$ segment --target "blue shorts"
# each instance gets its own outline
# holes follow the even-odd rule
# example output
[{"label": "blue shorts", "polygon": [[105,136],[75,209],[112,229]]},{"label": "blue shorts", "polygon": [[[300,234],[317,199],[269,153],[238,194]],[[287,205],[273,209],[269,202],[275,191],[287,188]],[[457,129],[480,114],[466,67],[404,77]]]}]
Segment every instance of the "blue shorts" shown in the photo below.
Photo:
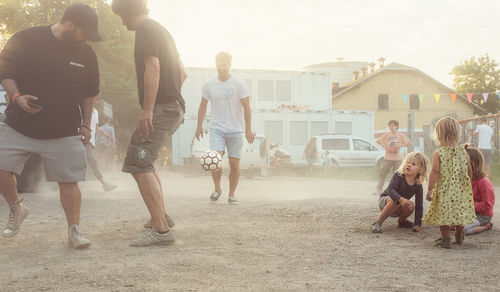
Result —
[{"label": "blue shorts", "polygon": [[243,133],[238,132],[236,133],[223,133],[222,131],[211,129],[210,132],[210,146],[211,150],[214,150],[220,152],[224,152],[227,146],[228,157],[234,158],[241,159],[241,151],[243,144]]}]

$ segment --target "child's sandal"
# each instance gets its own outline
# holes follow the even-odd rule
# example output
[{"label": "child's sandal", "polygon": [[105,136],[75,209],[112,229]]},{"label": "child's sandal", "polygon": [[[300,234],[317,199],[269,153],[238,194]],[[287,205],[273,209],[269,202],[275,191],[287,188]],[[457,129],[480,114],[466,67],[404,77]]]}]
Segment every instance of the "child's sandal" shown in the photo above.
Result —
[{"label": "child's sandal", "polygon": [[435,246],[443,248],[447,248],[447,249],[451,248],[451,238],[449,237],[445,238],[440,238],[434,241],[435,245]]}]

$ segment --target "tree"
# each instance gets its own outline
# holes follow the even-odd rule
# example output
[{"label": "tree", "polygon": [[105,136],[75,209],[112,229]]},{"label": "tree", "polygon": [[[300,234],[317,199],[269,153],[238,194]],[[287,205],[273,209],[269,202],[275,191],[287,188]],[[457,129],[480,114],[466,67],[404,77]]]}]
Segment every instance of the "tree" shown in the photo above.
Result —
[{"label": "tree", "polygon": [[[477,58],[473,56],[468,60],[463,61],[458,65],[453,68],[450,74],[455,75],[454,80],[454,87],[456,91],[465,95],[467,93],[474,93],[471,101],[485,110],[490,113],[497,113],[500,109],[500,102],[497,93],[500,88],[500,71],[498,68],[498,64],[495,60],[490,58],[488,54],[486,54]],[[484,101],[482,93],[489,93],[487,101]]]},{"label": "tree", "polygon": [[135,66],[133,62],[133,33],[129,32],[121,23],[120,18],[113,14],[109,5],[106,0],[2,0],[0,4],[0,50],[10,36],[18,31],[32,26],[53,24],[60,20],[66,8],[75,3],[85,3],[95,8],[99,17],[99,29],[105,41],[98,43],[91,43],[95,50],[99,60],[101,88],[101,96],[113,105],[115,127],[117,131],[118,144],[119,150],[124,150],[131,132],[136,125],[136,120],[129,117],[137,117],[139,108],[137,97],[137,90],[135,76]]}]

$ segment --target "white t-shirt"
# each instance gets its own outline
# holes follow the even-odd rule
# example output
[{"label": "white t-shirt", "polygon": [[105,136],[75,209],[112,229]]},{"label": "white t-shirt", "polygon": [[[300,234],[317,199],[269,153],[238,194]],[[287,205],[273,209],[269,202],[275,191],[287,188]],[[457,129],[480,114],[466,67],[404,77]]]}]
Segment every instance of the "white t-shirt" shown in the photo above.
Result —
[{"label": "white t-shirt", "polygon": [[489,126],[485,124],[482,124],[477,126],[475,131],[478,135],[478,148],[481,149],[491,149],[491,138],[493,135],[493,129]]},{"label": "white t-shirt", "polygon": [[96,138],[95,140],[96,133],[96,129],[98,122],[98,112],[94,107],[92,113],[90,128],[91,128],[91,134],[90,143],[95,147],[96,143],[95,145]]},{"label": "white t-shirt", "polygon": [[202,97],[207,100],[211,101],[211,116],[210,129],[215,130],[219,130],[225,133],[233,133],[244,132],[243,109],[240,100],[250,96],[250,91],[244,81],[232,75],[227,81],[223,82],[216,77],[209,80],[203,85],[202,92]]}]

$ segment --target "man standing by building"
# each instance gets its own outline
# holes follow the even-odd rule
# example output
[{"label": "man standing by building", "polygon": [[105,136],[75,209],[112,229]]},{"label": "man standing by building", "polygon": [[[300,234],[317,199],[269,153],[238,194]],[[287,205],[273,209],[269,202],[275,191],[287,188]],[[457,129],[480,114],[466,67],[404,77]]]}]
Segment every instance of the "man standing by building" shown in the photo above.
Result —
[{"label": "man standing by building", "polygon": [[393,173],[397,170],[400,165],[402,161],[402,156],[400,152],[400,148],[406,146],[411,146],[411,141],[403,134],[398,132],[399,126],[399,122],[396,120],[390,120],[388,124],[390,132],[382,135],[376,142],[385,148],[386,151],[380,171],[379,181],[375,195],[379,195],[382,191],[385,181],[387,175],[391,169]]},{"label": "man standing by building", "polygon": [[82,237],[79,232],[81,197],[78,182],[85,180],[86,165],[84,144],[88,143],[91,135],[90,127],[93,99],[99,92],[99,77],[97,57],[86,41],[102,41],[98,29],[98,16],[92,8],[83,4],[76,4],[67,8],[60,22],[51,26],[32,27],[21,31],[10,38],[0,55],[0,82],[11,98],[6,114],[5,124],[0,125],[0,191],[11,208],[7,225],[3,231],[3,236],[11,237],[17,234],[23,221],[28,215],[28,209],[22,202],[17,193],[14,173],[20,174],[26,161],[31,153],[39,153],[43,161],[47,180],[59,183],[60,198],[68,224],[68,245],[75,248],[85,248],[91,245],[90,241]]},{"label": "man standing by building", "polygon": [[184,68],[179,56],[174,40],[168,31],[157,22],[148,17],[149,12],[145,0],[113,0],[111,6],[114,13],[121,17],[123,24],[130,30],[135,32],[135,49],[134,53],[139,95],[139,101],[142,111],[138,126],[131,138],[122,170],[132,174],[138,185],[141,194],[151,216],[151,229],[129,245],[134,246],[167,245],[176,241],[167,223],[161,182],[153,164],[158,157],[161,146],[166,137],[173,134],[183,121],[184,110],[184,101],[181,95],[181,88],[186,76]]},{"label": "man standing by building", "polygon": [[[230,72],[232,57],[228,52],[221,52],[216,55],[216,65],[218,76],[207,81],[202,88],[202,97],[198,113],[198,122],[195,136],[199,140],[200,136],[203,137],[203,130],[202,126],[206,114],[208,102],[212,101],[211,111],[210,134],[210,148],[224,155],[227,146],[230,169],[229,176],[229,191],[228,204],[237,204],[238,202],[235,197],[235,191],[239,180],[240,172],[239,165],[244,134],[249,143],[253,143],[254,135],[251,129],[250,91],[244,81],[231,75]],[[218,200],[222,193],[221,182],[222,170],[211,173],[214,184],[214,190],[209,199],[214,202]]]},{"label": "man standing by building", "polygon": [[474,131],[474,136],[478,138],[478,148],[483,155],[486,166],[487,175],[491,178],[491,165],[490,167],[491,161],[492,142],[493,136],[493,130],[487,123],[487,117],[480,117],[480,124],[476,128],[475,133]]}]

